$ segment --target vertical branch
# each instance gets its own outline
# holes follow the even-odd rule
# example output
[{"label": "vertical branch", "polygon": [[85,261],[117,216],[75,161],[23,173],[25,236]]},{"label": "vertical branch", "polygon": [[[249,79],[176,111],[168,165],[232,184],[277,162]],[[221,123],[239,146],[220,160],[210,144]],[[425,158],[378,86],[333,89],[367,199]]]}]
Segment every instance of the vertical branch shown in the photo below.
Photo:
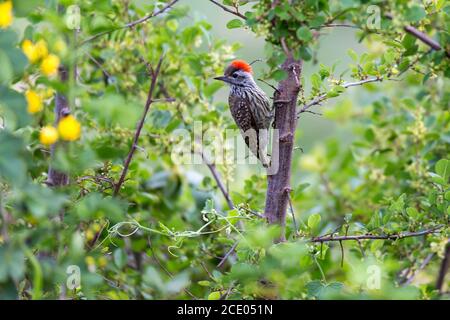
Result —
[{"label": "vertical branch", "polygon": [[228,192],[221,179],[214,163],[208,160],[202,150],[201,155],[203,160],[209,169],[212,175],[224,197],[228,205],[229,209],[234,209],[235,207]]},{"label": "vertical branch", "polygon": [[[60,120],[64,117],[70,114],[70,110],[67,97],[63,93],[57,92],[55,99],[55,104],[54,113],[55,117],[54,126],[57,127]],[[69,184],[69,178],[67,174],[54,169],[50,164],[49,166],[47,179],[46,184],[50,186],[63,186]],[[66,83],[68,80],[68,69],[64,66],[59,66],[58,72],[59,78],[61,82]],[[54,159],[55,154],[57,146],[60,144],[56,143],[51,146],[51,159]]]},{"label": "vertical branch", "polygon": [[436,287],[441,295],[443,292],[444,281],[449,267],[450,265],[450,239],[447,243],[444,254],[444,257],[441,263],[437,280]]},{"label": "vertical branch", "polygon": [[163,60],[163,55],[161,55],[157,65],[156,69],[152,75],[151,84],[149,89],[147,98],[143,114],[138,124],[133,140],[130,150],[124,163],[124,167],[118,182],[115,186],[113,196],[117,196],[124,182],[132,159],[138,145],[138,141],[148,112],[153,101],[152,97],[155,89],[158,76],[160,72],[161,65]]},{"label": "vertical branch", "polygon": [[[274,132],[274,144],[278,144],[278,154],[272,153],[272,166],[276,160],[279,168],[273,175],[268,175],[268,185],[266,197],[265,211],[264,215],[270,224],[275,224],[280,225],[282,229],[279,241],[285,241],[285,224],[287,207],[289,199],[292,157],[293,152],[295,132],[297,123],[296,111],[297,99],[300,89],[300,77],[302,66],[302,62],[293,58],[289,52],[286,52],[288,57],[281,67],[287,74],[287,78],[279,83],[278,89],[275,93],[274,98],[275,118],[274,125],[275,131],[279,131],[277,136]],[[283,40],[283,47],[286,47]]]}]

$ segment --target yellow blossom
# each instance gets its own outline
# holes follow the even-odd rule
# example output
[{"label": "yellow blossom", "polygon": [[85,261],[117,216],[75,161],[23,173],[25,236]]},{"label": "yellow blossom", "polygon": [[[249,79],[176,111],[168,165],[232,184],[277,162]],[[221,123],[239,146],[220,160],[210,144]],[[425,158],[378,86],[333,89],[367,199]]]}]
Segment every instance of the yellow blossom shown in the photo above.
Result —
[{"label": "yellow blossom", "polygon": [[62,139],[70,141],[78,140],[81,134],[81,126],[79,122],[72,115],[68,115],[59,122],[58,126],[58,130],[60,135]]},{"label": "yellow blossom", "polygon": [[48,50],[47,45],[45,41],[41,39],[35,45],[35,47],[38,53],[39,57],[39,58],[44,59],[48,56]]},{"label": "yellow blossom", "polygon": [[32,64],[39,60],[39,53],[36,47],[30,40],[27,39],[23,41],[22,46],[22,50]]},{"label": "yellow blossom", "polygon": [[41,143],[45,145],[50,145],[54,143],[58,140],[58,133],[56,129],[52,126],[46,126],[41,129],[39,137]]},{"label": "yellow blossom", "polygon": [[12,7],[12,3],[11,1],[8,1],[0,3],[0,28],[5,28],[9,27],[12,23],[13,17]]},{"label": "yellow blossom", "polygon": [[42,60],[40,68],[43,73],[48,76],[51,76],[56,74],[60,63],[60,59],[55,55],[51,54]]},{"label": "yellow blossom", "polygon": [[25,95],[27,102],[28,106],[27,108],[28,112],[33,114],[34,113],[40,112],[43,108],[43,104],[42,99],[35,91],[31,90],[26,90]]}]

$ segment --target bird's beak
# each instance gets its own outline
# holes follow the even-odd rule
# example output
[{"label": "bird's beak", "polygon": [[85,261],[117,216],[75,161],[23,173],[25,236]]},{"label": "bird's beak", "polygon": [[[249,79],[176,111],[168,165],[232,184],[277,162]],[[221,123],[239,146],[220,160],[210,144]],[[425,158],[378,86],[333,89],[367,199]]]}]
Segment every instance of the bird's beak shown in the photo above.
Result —
[{"label": "bird's beak", "polygon": [[228,77],[224,76],[218,76],[220,77],[216,77],[213,79],[222,81],[226,82],[229,82]]}]

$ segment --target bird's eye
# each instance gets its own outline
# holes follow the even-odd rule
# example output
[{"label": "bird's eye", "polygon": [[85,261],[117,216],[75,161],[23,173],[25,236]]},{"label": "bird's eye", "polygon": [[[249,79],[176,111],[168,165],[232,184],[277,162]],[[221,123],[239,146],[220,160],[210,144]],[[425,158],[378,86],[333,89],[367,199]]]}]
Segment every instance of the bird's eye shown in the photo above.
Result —
[{"label": "bird's eye", "polygon": [[233,73],[232,76],[233,78],[237,78],[239,76],[235,73]]}]

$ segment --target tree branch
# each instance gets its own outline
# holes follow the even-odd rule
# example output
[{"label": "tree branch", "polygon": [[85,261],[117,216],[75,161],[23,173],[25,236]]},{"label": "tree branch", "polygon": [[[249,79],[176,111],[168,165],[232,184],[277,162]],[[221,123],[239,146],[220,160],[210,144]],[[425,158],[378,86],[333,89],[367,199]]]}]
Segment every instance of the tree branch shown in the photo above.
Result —
[{"label": "tree branch", "polygon": [[[441,45],[436,41],[414,27],[409,25],[403,27],[404,30],[427,45],[434,50],[438,51],[442,49]],[[392,14],[386,14],[385,17],[391,20],[393,19],[393,18]],[[445,50],[445,54],[449,57],[450,57],[450,53],[446,51]]]},{"label": "tree branch", "polygon": [[234,209],[236,207],[235,206],[232,201],[231,198],[224,185],[217,170],[216,166],[208,160],[202,150],[201,155],[203,160],[209,169],[213,177],[222,193],[230,209]]},{"label": "tree branch", "polygon": [[357,241],[362,240],[374,240],[378,239],[387,240],[396,240],[411,237],[415,237],[435,233],[439,230],[443,228],[443,224],[435,227],[415,232],[409,232],[393,234],[379,235],[368,234],[358,235],[352,235],[338,236],[330,235],[315,237],[308,240],[311,242],[316,242],[320,243],[324,242],[341,241],[353,240]]},{"label": "tree branch", "polygon": [[137,25],[142,23],[165,12],[166,11],[179,1],[180,0],[173,0],[170,2],[165,6],[159,10],[141,18],[131,22],[119,27],[109,30],[104,31],[94,35],[85,40],[81,42],[81,46],[96,39],[100,37],[118,30],[120,30],[128,28],[132,28]]},{"label": "tree branch", "polygon": [[[303,105],[303,107],[298,111],[297,115],[298,117],[301,113],[308,112],[308,109],[315,105],[319,105],[322,102],[327,99],[327,94],[322,94],[309,102]],[[373,78],[365,79],[360,81],[347,83],[341,86],[347,89],[347,88],[355,86],[359,86],[368,83],[382,81],[383,79],[379,77],[375,78]]]},{"label": "tree branch", "polygon": [[285,232],[286,214],[289,198],[292,160],[292,156],[294,145],[294,139],[297,123],[296,110],[297,100],[300,89],[300,77],[302,69],[302,60],[295,60],[286,45],[282,44],[288,55],[281,68],[288,74],[288,77],[279,83],[278,88],[274,95],[274,107],[275,113],[273,142],[278,148],[272,148],[271,169],[276,168],[276,172],[270,172],[267,177],[268,183],[264,215],[269,223],[281,226],[281,233],[277,241],[285,241]]},{"label": "tree branch", "polygon": [[444,282],[450,263],[450,240],[448,240],[447,243],[444,254],[444,257],[441,263],[440,270],[439,268],[438,278],[436,284],[436,288],[438,289],[439,293],[439,294],[443,294],[443,290]]},{"label": "tree branch", "polygon": [[147,100],[145,105],[143,114],[138,124],[130,150],[124,164],[124,167],[119,180],[115,186],[114,193],[115,197],[119,193],[120,189],[124,182],[126,176],[133,156],[137,147],[139,138],[145,121],[146,117],[151,105],[155,101],[152,98],[156,85],[157,79],[160,72],[161,65],[163,60],[163,53],[160,57],[158,64],[154,73],[152,77],[151,84],[148,93]]},{"label": "tree branch", "polygon": [[236,9],[235,7],[236,11],[234,11],[223,5],[214,0],[208,0],[211,2],[223,9],[223,10],[239,17],[245,20],[248,18],[244,16],[244,15],[239,12],[237,8]]}]

